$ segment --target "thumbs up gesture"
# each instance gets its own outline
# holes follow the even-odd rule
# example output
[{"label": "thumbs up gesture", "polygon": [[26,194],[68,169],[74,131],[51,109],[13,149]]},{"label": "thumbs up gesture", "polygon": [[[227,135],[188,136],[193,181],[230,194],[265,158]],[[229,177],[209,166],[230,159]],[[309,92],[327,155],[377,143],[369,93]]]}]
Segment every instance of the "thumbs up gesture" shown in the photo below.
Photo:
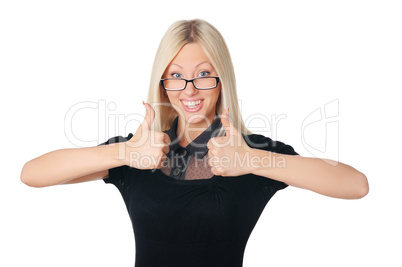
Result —
[{"label": "thumbs up gesture", "polygon": [[119,148],[119,157],[123,162],[126,165],[140,169],[150,169],[161,168],[163,163],[166,159],[166,155],[169,151],[169,145],[171,141],[168,135],[163,132],[150,130],[155,117],[155,112],[151,105],[143,102],[146,109],[146,114],[144,120],[138,128],[132,138],[128,142],[121,143],[122,147]]},{"label": "thumbs up gesture", "polygon": [[251,172],[251,166],[247,160],[250,157],[252,150],[247,144],[243,138],[242,134],[234,126],[231,122],[228,113],[228,109],[226,109],[221,116],[221,122],[226,132],[226,136],[216,137],[211,138],[207,144],[208,150],[208,163],[211,168],[211,172],[215,175],[228,176],[240,176]]}]

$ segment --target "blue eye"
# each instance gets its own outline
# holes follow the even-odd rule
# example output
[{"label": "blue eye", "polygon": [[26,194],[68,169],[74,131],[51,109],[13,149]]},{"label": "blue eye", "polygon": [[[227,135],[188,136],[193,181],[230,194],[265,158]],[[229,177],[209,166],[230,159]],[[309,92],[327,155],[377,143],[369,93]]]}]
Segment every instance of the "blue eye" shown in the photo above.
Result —
[{"label": "blue eye", "polygon": [[[172,73],[171,76],[172,74],[173,78],[181,78],[181,74],[177,73]],[[176,75],[177,75],[177,76],[176,77]]]},{"label": "blue eye", "polygon": [[[203,77],[207,76],[211,73],[207,71],[202,71],[201,73],[200,71],[200,76]],[[201,75],[204,74],[206,75]]]}]

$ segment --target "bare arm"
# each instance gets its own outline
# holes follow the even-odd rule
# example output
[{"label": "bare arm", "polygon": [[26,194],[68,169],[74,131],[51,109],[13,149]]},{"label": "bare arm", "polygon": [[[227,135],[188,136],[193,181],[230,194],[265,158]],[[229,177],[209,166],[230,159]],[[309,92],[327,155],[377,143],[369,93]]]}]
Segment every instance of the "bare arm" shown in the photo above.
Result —
[{"label": "bare arm", "polygon": [[[144,103],[147,110],[145,118],[133,137],[126,142],[113,143],[94,147],[63,149],[53,151],[36,158],[26,163],[23,167],[21,174],[21,181],[26,184],[33,187],[42,187],[61,184],[77,183],[99,179],[103,179],[107,177],[109,169],[120,166],[125,165],[141,169],[145,169],[162,168],[162,161],[166,159],[166,155],[169,151],[170,140],[167,134],[159,131],[152,131],[151,128],[155,115],[155,111],[148,103]],[[145,157],[149,159],[149,164],[144,165],[144,162],[133,160]]]},{"label": "bare arm", "polygon": [[[229,119],[228,108],[220,119],[224,128],[227,136],[215,137],[207,142],[209,160],[208,158],[208,163],[211,167],[211,172],[216,175],[229,176],[237,176],[250,173],[280,181],[290,185],[310,190],[320,194],[337,198],[352,199],[361,198],[368,194],[369,188],[368,182],[366,176],[352,167],[342,163],[331,160],[324,159],[303,157],[294,155],[286,155],[249,147],[239,131],[233,125]],[[246,161],[247,167],[243,166]]]},{"label": "bare arm", "polygon": [[320,194],[336,198],[351,199],[363,198],[369,192],[369,186],[366,176],[352,167],[342,163],[331,160],[279,154],[256,149],[253,149],[253,154],[261,158],[265,157],[273,164],[269,167],[258,167],[251,170],[254,174],[278,180],[290,185],[310,190]]},{"label": "bare arm", "polygon": [[118,144],[105,145],[93,147],[63,149],[52,151],[29,161],[24,165],[21,174],[21,181],[29,186],[36,187],[42,187],[68,183],[74,183],[87,181],[106,178],[108,174],[108,169],[124,165],[118,159]]}]

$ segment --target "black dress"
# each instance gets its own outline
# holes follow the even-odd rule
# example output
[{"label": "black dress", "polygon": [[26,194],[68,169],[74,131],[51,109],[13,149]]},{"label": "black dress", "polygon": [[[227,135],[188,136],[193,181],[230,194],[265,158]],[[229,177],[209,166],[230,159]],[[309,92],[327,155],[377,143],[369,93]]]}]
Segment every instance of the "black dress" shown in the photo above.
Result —
[{"label": "black dress", "polygon": [[[104,183],[112,183],[118,188],[124,200],[133,226],[136,248],[136,254],[135,267],[238,267],[242,266],[244,252],[247,241],[264,208],[272,196],[279,190],[288,187],[285,183],[257,175],[249,174],[233,177],[227,177],[211,175],[204,179],[189,177],[183,179],[184,175],[168,175],[181,164],[175,164],[162,169],[140,170],[126,165],[110,169],[108,178],[104,179]],[[298,155],[290,146],[258,134],[243,135],[247,144],[251,147],[283,154]],[[126,141],[132,137],[132,133],[126,137],[119,136],[111,138],[103,144]],[[183,154],[183,147],[172,145],[169,155]],[[215,134],[210,128],[219,128],[221,124],[217,122],[204,132],[211,137]],[[166,131],[171,138],[177,124],[177,117],[170,130]],[[188,165],[178,167],[188,173],[190,169],[198,169]],[[209,139],[204,135],[199,143],[206,143]],[[191,147],[186,147],[187,151],[195,152]]]}]

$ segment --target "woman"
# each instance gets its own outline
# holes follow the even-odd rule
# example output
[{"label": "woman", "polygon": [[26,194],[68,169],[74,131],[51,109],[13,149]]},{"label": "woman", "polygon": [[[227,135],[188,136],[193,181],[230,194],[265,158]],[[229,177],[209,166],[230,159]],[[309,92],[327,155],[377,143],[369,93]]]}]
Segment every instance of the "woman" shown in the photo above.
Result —
[{"label": "woman", "polygon": [[126,204],[133,226],[136,243],[136,266],[242,266],[244,250],[248,239],[266,204],[276,192],[290,185],[306,189],[332,197],[350,199],[364,197],[368,192],[368,183],[364,174],[347,165],[333,161],[298,156],[291,146],[251,132],[245,127],[239,111],[234,72],[230,56],[223,38],[213,26],[202,20],[177,21],[166,32],[158,49],[153,67],[146,111],[146,117],[134,135],[114,137],[97,147],[56,150],[25,163],[21,175],[21,180],[29,186],[40,187],[102,179],[107,183],[112,183],[118,188]]}]

